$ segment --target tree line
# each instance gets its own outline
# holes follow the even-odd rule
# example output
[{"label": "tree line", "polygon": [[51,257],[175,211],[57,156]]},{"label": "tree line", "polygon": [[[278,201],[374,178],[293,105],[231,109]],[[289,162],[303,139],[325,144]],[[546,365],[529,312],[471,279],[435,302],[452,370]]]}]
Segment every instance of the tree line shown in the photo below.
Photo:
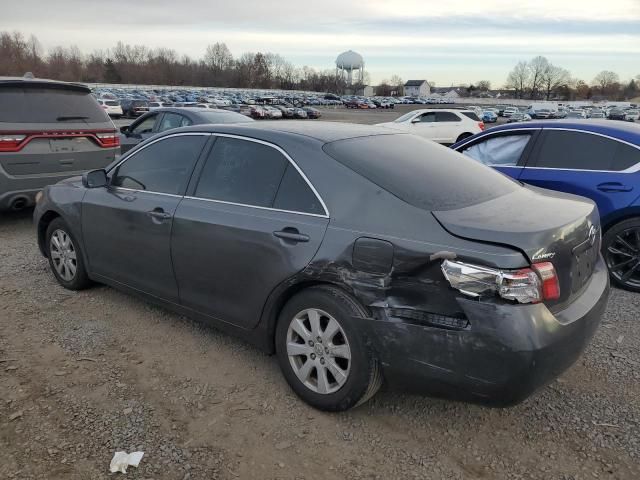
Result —
[{"label": "tree line", "polygon": [[266,52],[247,52],[235,58],[225,44],[220,42],[207,46],[203,58],[194,59],[168,48],[151,48],[141,45],[130,45],[119,42],[111,49],[94,51],[84,55],[77,46],[65,47],[56,46],[46,52],[34,35],[26,37],[19,32],[0,32],[0,75],[11,76],[22,76],[26,72],[32,72],[35,76],[66,81],[80,81],[90,83],[107,83],[204,86],[319,91],[343,93],[348,85],[331,70],[320,71],[306,66],[298,68],[278,54]]},{"label": "tree line", "polygon": [[572,77],[569,71],[551,63],[545,56],[538,56],[528,61],[520,61],[508,75],[505,87],[513,91],[516,98],[540,99],[585,100],[598,100],[602,99],[617,100],[632,99],[640,95],[640,75],[624,84],[615,72],[604,70],[597,74],[590,83]]}]

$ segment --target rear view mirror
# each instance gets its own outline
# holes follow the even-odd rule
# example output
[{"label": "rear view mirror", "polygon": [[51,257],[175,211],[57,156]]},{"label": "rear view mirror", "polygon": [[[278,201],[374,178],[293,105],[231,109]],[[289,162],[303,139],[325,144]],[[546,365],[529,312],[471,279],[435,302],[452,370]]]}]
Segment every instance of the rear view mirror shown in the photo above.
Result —
[{"label": "rear view mirror", "polygon": [[86,188],[97,188],[106,187],[108,184],[108,178],[105,169],[97,169],[85,173],[82,178],[83,186]]}]

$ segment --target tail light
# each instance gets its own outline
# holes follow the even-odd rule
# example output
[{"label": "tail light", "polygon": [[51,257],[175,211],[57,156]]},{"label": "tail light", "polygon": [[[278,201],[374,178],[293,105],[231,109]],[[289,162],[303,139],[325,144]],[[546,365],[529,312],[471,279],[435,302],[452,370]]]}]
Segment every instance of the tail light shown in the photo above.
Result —
[{"label": "tail light", "polygon": [[484,131],[485,127],[484,121],[483,123],[482,121],[478,123],[478,127],[483,131]]},{"label": "tail light", "polygon": [[441,265],[443,274],[452,287],[464,294],[473,297],[479,297],[483,295],[496,295],[507,300],[514,300],[520,303],[538,303],[544,300],[553,300],[560,297],[560,288],[557,275],[553,266],[549,261],[532,265],[532,267],[518,270],[501,270],[454,261],[446,260]]},{"label": "tail light", "polygon": [[6,135],[0,135],[0,152],[10,152],[15,151],[21,148],[21,144],[25,139],[27,135],[21,135],[10,134]]},{"label": "tail light", "polygon": [[120,140],[118,135],[114,132],[110,132],[106,133],[95,133],[101,147],[106,148],[110,148],[115,147],[120,145]]}]

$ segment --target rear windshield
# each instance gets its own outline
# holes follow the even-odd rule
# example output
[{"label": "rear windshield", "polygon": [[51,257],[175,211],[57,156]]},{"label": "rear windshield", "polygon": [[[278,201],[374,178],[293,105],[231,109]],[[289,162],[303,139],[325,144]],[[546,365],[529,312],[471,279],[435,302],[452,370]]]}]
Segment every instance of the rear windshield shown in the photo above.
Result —
[{"label": "rear windshield", "polygon": [[487,201],[510,193],[520,187],[517,183],[500,173],[452,150],[417,136],[404,134],[380,135],[347,139],[326,144],[323,148],[326,153],[341,163],[404,201],[417,207],[432,211],[451,210]]},{"label": "rear windshield", "polygon": [[231,112],[208,112],[204,111],[197,114],[207,121],[211,123],[223,124],[228,123],[232,123],[249,122],[253,120],[239,113]]},{"label": "rear windshield", "polygon": [[109,106],[118,106],[120,105],[119,102],[112,100],[109,100],[105,101],[105,104]]},{"label": "rear windshield", "polygon": [[91,94],[77,91],[52,88],[29,87],[25,88],[13,87],[0,88],[0,122],[11,123],[31,123],[108,122],[109,118]]}]

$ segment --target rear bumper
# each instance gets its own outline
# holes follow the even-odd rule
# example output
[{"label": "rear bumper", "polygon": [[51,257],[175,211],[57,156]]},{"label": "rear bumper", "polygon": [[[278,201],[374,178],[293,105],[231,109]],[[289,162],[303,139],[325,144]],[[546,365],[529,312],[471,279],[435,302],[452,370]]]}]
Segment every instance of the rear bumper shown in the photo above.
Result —
[{"label": "rear bumper", "polygon": [[386,381],[400,388],[497,406],[508,406],[522,401],[537,389],[553,380],[576,361],[596,331],[606,306],[609,292],[609,277],[604,261],[600,256],[591,280],[581,295],[566,308],[553,314],[543,304],[529,305],[512,305],[485,303],[464,299],[459,302],[469,321],[469,326],[461,330],[450,330],[417,324],[394,318],[383,320],[361,320],[361,324],[382,364]]}]

